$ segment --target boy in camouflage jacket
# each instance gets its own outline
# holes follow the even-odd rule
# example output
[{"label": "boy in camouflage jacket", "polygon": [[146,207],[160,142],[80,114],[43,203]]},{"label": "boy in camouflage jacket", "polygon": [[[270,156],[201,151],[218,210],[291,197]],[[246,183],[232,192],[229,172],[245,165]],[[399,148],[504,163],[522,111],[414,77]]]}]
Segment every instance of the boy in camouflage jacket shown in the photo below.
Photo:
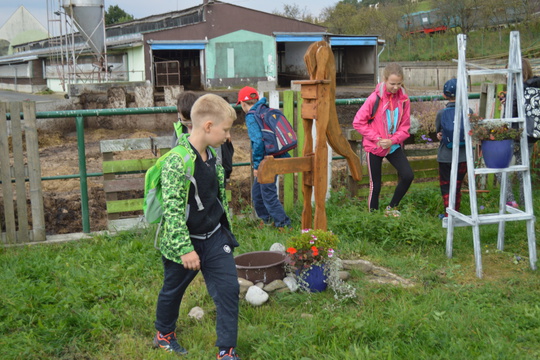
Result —
[{"label": "boy in camouflage jacket", "polygon": [[181,138],[179,142],[187,148],[191,157],[195,159],[194,183],[186,180],[183,160],[179,154],[172,154],[165,160],[162,170],[163,214],[163,228],[160,241],[160,247],[164,269],[164,282],[158,297],[155,326],[157,330],[154,340],[154,346],[181,355],[187,354],[187,350],[178,343],[175,332],[181,301],[187,287],[200,270],[204,277],[208,292],[212,297],[216,306],[217,316],[216,329],[217,337],[216,346],[220,349],[216,359],[231,360],[238,359],[235,350],[237,338],[239,288],[233,250],[238,244],[231,230],[231,223],[225,193],[224,168],[216,162],[215,154],[209,147],[218,147],[226,141],[237,112],[222,98],[210,93],[199,98],[193,106],[191,113],[193,128],[191,134]]}]

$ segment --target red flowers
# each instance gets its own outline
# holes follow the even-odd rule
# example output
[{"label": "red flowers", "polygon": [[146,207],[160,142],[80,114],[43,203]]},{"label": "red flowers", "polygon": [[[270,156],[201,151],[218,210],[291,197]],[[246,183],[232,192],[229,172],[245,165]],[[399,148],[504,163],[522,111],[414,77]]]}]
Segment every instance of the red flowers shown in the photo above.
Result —
[{"label": "red flowers", "polygon": [[339,241],[336,235],[329,231],[307,229],[303,229],[300,235],[291,237],[287,242],[286,247],[287,245],[287,263],[295,269],[303,269],[311,267],[311,265],[324,263],[329,258],[333,257],[334,253],[334,249]]}]

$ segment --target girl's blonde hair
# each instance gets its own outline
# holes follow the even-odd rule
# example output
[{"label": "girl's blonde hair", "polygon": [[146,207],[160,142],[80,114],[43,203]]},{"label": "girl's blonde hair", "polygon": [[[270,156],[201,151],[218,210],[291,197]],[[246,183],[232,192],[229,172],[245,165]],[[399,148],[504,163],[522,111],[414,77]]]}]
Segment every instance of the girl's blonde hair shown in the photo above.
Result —
[{"label": "girl's blonde hair", "polygon": [[390,63],[384,68],[383,72],[383,76],[384,80],[386,80],[392,75],[396,75],[404,79],[404,75],[403,68],[397,63]]}]

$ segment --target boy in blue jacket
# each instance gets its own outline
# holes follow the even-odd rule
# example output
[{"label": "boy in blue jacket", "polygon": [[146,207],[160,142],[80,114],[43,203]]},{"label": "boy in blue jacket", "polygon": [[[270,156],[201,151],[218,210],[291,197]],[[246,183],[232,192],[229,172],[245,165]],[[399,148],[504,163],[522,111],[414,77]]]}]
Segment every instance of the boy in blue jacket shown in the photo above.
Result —
[{"label": "boy in blue jacket", "polygon": [[[453,128],[456,102],[457,79],[453,78],[446,82],[443,89],[443,95],[448,101],[445,108],[437,111],[435,123],[437,138],[440,142],[438,150],[437,159],[439,166],[439,178],[441,194],[443,199],[444,213],[439,215],[440,220],[449,215],[445,212],[449,205],[450,179],[452,164],[452,149],[454,144],[448,145],[452,142],[448,140],[444,141],[442,137],[447,138],[451,135],[444,134],[442,121],[447,121],[442,118],[448,118],[451,122]],[[456,189],[455,210],[459,212],[461,201],[461,188],[467,170],[466,153],[465,144],[455,144],[455,146],[459,146],[459,151]],[[463,123],[461,125],[463,132]],[[452,141],[453,139],[453,131],[452,133]]]},{"label": "boy in blue jacket", "polygon": [[[289,228],[291,225],[291,220],[286,214],[277,194],[277,187],[275,182],[268,184],[260,184],[257,179],[257,173],[259,165],[266,155],[262,135],[261,129],[256,120],[255,115],[260,106],[266,104],[266,98],[259,99],[257,90],[249,86],[243,88],[239,91],[237,105],[240,104],[243,110],[246,114],[245,118],[252,149],[252,159],[255,179],[252,188],[252,201],[257,215],[264,223],[269,224],[273,221],[275,226],[280,229]],[[285,153],[274,157],[279,158],[290,157],[289,153]]]},{"label": "boy in blue jacket", "polygon": [[237,340],[239,287],[233,249],[239,245],[231,231],[231,223],[225,193],[224,169],[216,160],[215,152],[209,147],[220,147],[230,135],[230,131],[237,112],[222,98],[213,94],[207,94],[197,99],[192,108],[191,115],[193,126],[190,134],[186,134],[179,139],[179,143],[185,146],[194,160],[195,166],[193,175],[194,181],[185,180],[186,169],[181,155],[173,153],[168,156],[163,164],[161,179],[163,198],[163,227],[160,240],[160,247],[164,269],[164,279],[162,288],[158,296],[155,325],[157,332],[154,338],[154,347],[181,355],[187,354],[187,350],[178,343],[175,331],[181,302],[186,289],[200,270],[204,277],[208,292],[216,305],[217,316],[216,325],[217,340],[216,345],[219,349],[216,359],[227,360],[238,360],[235,350]]}]

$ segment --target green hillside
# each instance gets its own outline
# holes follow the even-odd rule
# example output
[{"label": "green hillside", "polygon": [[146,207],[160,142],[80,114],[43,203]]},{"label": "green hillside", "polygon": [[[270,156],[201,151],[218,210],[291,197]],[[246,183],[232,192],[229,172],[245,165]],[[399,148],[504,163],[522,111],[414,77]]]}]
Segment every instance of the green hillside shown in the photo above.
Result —
[{"label": "green hillside", "polygon": [[[502,28],[495,30],[479,30],[470,32],[467,36],[467,59],[494,59],[507,58],[509,45],[509,32],[516,30],[520,32],[522,56],[529,58],[540,58],[540,39],[536,34],[540,33],[540,21],[531,26],[520,25],[515,27]],[[450,31],[446,33],[427,36],[401,36],[393,43],[388,43],[380,57],[381,61],[449,61],[457,58],[457,35],[460,31]]]}]

